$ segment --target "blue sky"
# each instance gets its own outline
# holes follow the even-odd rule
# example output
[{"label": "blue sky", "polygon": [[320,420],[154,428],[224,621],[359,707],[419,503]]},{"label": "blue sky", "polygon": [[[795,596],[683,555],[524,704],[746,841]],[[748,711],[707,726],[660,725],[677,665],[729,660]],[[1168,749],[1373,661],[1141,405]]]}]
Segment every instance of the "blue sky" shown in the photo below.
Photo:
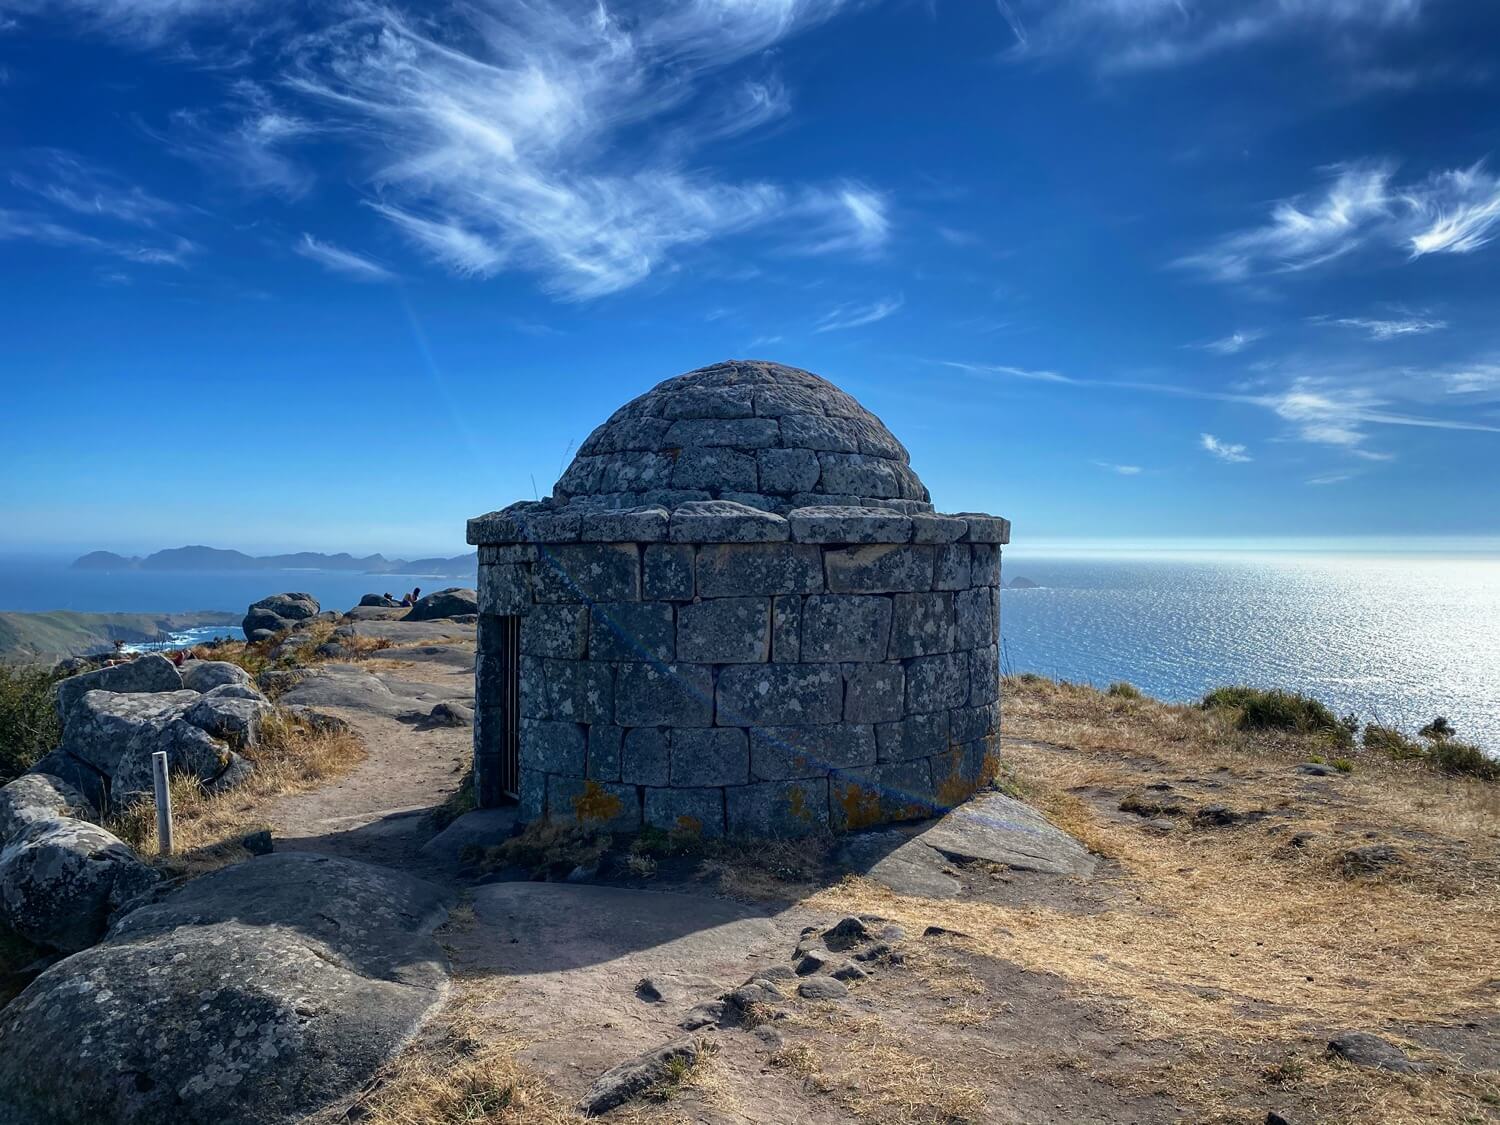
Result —
[{"label": "blue sky", "polygon": [[1500,534],[1500,112],[1500,8],[1452,0],[700,0],[602,4],[560,0],[282,5],[252,0],[0,0],[0,369],[7,419],[0,445],[0,549],[152,549],[194,540],[249,550],[460,551],[465,517],[547,491],[577,445],[612,408],[669,375],[727,357],[771,358],[818,371],[857,395],[903,439],[940,509],[996,511],[1013,519],[1017,544],[1083,539],[1489,536]]}]

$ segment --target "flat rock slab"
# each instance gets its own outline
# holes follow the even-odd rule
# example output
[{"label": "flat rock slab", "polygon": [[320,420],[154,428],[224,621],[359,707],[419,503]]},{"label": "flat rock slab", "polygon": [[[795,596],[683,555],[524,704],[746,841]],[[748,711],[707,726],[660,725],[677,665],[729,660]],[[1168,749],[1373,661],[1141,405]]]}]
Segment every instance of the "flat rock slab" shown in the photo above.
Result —
[{"label": "flat rock slab", "polygon": [[432,664],[464,669],[472,671],[475,664],[475,646],[473,642],[461,642],[430,644],[401,649],[398,655],[401,662],[419,664]]},{"label": "flat rock slab", "polygon": [[476,634],[476,626],[472,624],[461,624],[448,619],[418,620],[361,620],[345,623],[354,636],[387,640],[396,645],[435,643],[451,640],[473,640]]},{"label": "flat rock slab", "polygon": [[839,853],[840,861],[900,894],[933,898],[954,898],[961,891],[961,881],[949,872],[955,862],[989,862],[1020,870],[1060,876],[1086,877],[1093,874],[1098,862],[1076,839],[1052,825],[1035,809],[1002,793],[989,793],[976,798],[914,832],[906,828],[861,834],[848,841]]},{"label": "flat rock slab", "polygon": [[280,852],[202,876],[160,902],[130,912],[100,943],[49,968],[0,1013],[0,1088],[6,1092],[5,1125],[159,1125],[264,1125],[293,1121],[356,1089],[401,1048],[447,993],[446,958],[430,933],[446,916],[449,898],[431,885],[387,869],[325,856]]},{"label": "flat rock slab", "polygon": [[311,668],[279,697],[282,705],[299,705],[319,708],[330,707],[394,717],[418,711],[426,715],[436,703],[449,700],[468,701],[468,697],[453,689],[444,689],[429,683],[406,680],[390,675],[374,673],[356,665],[329,663]]},{"label": "flat rock slab", "polygon": [[476,810],[460,816],[422,846],[421,852],[424,856],[450,863],[459,861],[465,848],[499,845],[510,836],[518,815],[518,809],[514,806]]}]

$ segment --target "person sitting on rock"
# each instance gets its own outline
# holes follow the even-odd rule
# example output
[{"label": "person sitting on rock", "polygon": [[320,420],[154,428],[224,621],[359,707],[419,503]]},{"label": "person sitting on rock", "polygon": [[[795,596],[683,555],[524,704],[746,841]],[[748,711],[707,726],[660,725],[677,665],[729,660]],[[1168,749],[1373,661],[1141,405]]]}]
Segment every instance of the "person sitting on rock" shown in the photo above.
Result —
[{"label": "person sitting on rock", "polygon": [[420,595],[420,588],[415,586],[410,593],[404,596],[400,604],[405,607],[414,606]]}]

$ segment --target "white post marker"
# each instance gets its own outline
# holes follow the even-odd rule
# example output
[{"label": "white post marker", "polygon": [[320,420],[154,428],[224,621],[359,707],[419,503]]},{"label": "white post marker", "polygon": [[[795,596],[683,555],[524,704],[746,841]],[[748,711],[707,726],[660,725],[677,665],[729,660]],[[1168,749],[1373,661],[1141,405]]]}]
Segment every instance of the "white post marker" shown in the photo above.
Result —
[{"label": "white post marker", "polygon": [[168,767],[167,754],[159,751],[152,754],[152,762],[159,851],[160,855],[170,855],[173,850],[173,833],[171,799],[168,776]]}]

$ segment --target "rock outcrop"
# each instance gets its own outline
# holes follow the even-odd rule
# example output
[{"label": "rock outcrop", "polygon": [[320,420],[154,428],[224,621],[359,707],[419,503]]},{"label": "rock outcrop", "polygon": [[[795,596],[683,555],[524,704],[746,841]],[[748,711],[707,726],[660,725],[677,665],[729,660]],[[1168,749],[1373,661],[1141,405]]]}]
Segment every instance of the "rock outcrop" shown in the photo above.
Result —
[{"label": "rock outcrop", "polygon": [[63,779],[43,773],[30,773],[17,778],[0,788],[0,848],[38,822],[85,814],[89,804],[83,794]]},{"label": "rock outcrop", "polygon": [[238,665],[228,661],[188,660],[179,669],[182,687],[204,694],[223,685],[250,685],[252,681],[248,672]]},{"label": "rock outcrop", "polygon": [[65,816],[33,822],[0,851],[0,922],[32,942],[69,953],[93,945],[106,931],[112,913],[156,884],[160,875],[143,863],[127,845],[99,826]]},{"label": "rock outcrop", "polygon": [[135,909],[102,942],[48,969],[0,1013],[0,1089],[5,1091],[7,1125],[160,1125],[263,1125],[294,1121],[363,1085],[381,1064],[403,1046],[447,992],[446,960],[430,932],[446,916],[447,898],[431,884],[359,862],[296,852],[260,857],[201,877],[158,902]]},{"label": "rock outcrop", "polygon": [[58,713],[65,721],[74,704],[87,692],[96,690],[117,693],[148,693],[178,691],[184,687],[182,678],[173,662],[160,654],[148,654],[127,663],[111,665],[65,679],[58,683],[56,690]]},{"label": "rock outcrop", "polygon": [[429,594],[417,600],[406,616],[406,620],[419,621],[470,615],[479,612],[476,590],[456,587]]},{"label": "rock outcrop", "polygon": [[269,596],[251,604],[241,626],[248,641],[256,641],[268,639],[277,633],[292,628],[299,622],[317,616],[320,611],[319,602],[308,593],[288,592]]}]

